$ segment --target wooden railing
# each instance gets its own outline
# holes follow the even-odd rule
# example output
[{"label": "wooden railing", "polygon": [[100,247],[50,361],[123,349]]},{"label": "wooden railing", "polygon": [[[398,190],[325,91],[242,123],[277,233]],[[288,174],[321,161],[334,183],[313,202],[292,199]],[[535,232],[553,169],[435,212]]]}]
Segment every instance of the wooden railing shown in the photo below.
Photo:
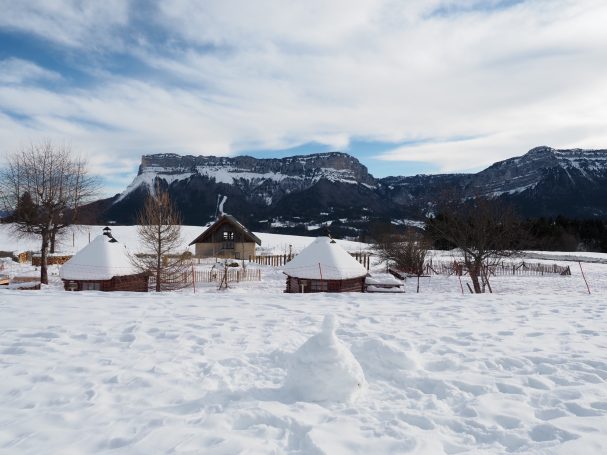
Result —
[{"label": "wooden railing", "polygon": [[[181,273],[164,279],[164,282],[174,284],[182,284],[186,287],[191,285],[194,279],[194,283],[218,283],[222,280],[224,273],[224,268],[201,270],[195,270]],[[227,273],[227,279],[228,283],[233,283],[253,281],[261,281],[262,276],[261,269],[237,269],[228,268]],[[150,278],[150,285],[153,287],[155,283],[155,278],[152,274]]]},{"label": "wooden railing", "polygon": [[[261,281],[261,269],[232,269],[228,268],[227,275],[228,273],[228,282],[255,281]],[[223,276],[225,270],[221,269],[213,269],[209,270],[194,270],[194,278],[196,282],[204,283],[219,282]]]},{"label": "wooden railing", "polygon": [[[258,264],[276,267],[281,267],[294,258],[297,255],[282,254],[284,255],[260,255],[253,257],[249,257],[249,262],[254,262]],[[372,254],[365,252],[350,252],[349,254],[355,258],[355,259],[369,270],[371,258]]]},{"label": "wooden railing", "polygon": [[264,265],[278,267],[284,266],[284,265],[295,257],[295,255],[284,254],[282,255],[260,255],[253,258],[250,257],[249,260],[250,262],[254,262],[260,265]]}]

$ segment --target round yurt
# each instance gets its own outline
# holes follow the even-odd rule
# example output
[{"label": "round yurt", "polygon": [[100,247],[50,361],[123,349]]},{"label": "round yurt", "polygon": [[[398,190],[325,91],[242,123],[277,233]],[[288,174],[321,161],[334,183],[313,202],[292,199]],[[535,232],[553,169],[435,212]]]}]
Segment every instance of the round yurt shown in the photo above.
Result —
[{"label": "round yurt", "polygon": [[367,269],[329,237],[319,237],[284,266],[283,273],[287,274],[286,293],[335,292],[363,292]]},{"label": "round yurt", "polygon": [[99,235],[64,264],[60,269],[60,276],[64,284],[65,290],[72,291],[92,290],[105,291],[125,291],[148,292],[149,274],[140,272],[132,263],[126,247],[112,237],[109,228],[105,228],[103,235]]}]

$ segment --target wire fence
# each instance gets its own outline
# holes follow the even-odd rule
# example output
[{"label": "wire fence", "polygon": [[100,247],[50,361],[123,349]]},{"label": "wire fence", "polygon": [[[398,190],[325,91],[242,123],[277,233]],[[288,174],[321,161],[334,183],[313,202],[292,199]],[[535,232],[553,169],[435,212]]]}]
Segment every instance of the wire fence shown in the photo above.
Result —
[{"label": "wire fence", "polygon": [[[485,265],[483,271],[488,276],[532,276],[555,275],[555,274],[564,276],[571,275],[571,271],[570,266],[562,266],[555,264],[530,263],[522,261],[520,262],[502,262],[495,264]],[[463,276],[469,273],[465,263],[458,261],[430,261],[424,265],[424,274],[429,276],[434,275],[450,275]]]}]

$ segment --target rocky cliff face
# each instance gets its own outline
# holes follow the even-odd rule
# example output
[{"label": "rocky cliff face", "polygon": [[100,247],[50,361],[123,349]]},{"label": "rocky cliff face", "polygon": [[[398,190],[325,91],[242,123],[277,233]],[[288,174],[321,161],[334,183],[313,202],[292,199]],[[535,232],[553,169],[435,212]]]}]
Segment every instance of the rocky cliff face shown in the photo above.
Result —
[{"label": "rocky cliff face", "polygon": [[599,180],[607,178],[607,150],[558,150],[547,147],[536,147],[523,156],[496,163],[485,170],[475,175],[471,188],[484,194],[498,196],[505,193],[516,194],[536,187],[552,175],[562,173],[568,177],[571,183],[575,185],[576,182]]},{"label": "rocky cliff face", "polygon": [[476,174],[423,175],[375,179],[357,159],[347,154],[336,152],[276,159],[257,159],[250,157],[181,156],[173,154],[143,155],[138,174],[132,183],[102,214],[102,219],[130,223],[150,188],[157,184],[167,188],[180,209],[186,224],[203,224],[214,217],[217,194],[228,195],[226,210],[249,224],[255,229],[267,229],[300,225],[358,225],[378,218],[400,222],[406,219],[420,219],[443,194],[473,197],[480,195],[498,198],[517,207],[525,216],[546,216],[607,217],[607,150],[558,150],[547,147],[538,147],[521,156],[499,162]]},{"label": "rocky cliff face", "polygon": [[334,152],[328,153],[297,156],[280,159],[258,159],[246,156],[235,157],[195,156],[183,156],[171,154],[144,155],[139,170],[139,175],[146,172],[169,173],[186,173],[190,172],[217,178],[224,178],[226,174],[235,178],[241,178],[240,174],[249,174],[244,177],[253,177],[273,179],[279,180],[286,177],[290,177],[300,180],[317,180],[323,177],[338,180],[348,180],[361,183],[373,184],[374,180],[366,168],[355,158],[345,153]]},{"label": "rocky cliff face", "polygon": [[251,200],[268,206],[290,193],[297,191],[304,191],[323,179],[331,182],[375,186],[375,180],[358,160],[345,153],[334,152],[304,156],[298,156],[280,159],[257,159],[250,157],[179,156],[174,154],[144,155],[137,176],[131,185],[120,196],[119,201],[124,199],[133,191],[142,186],[149,188],[157,177],[170,185],[179,181],[199,179],[215,185],[221,184],[230,185],[239,190]]},{"label": "rocky cliff face", "polygon": [[607,216],[607,150],[559,150],[547,147],[537,147],[522,156],[501,161],[476,174],[449,174],[428,176],[422,175],[410,177],[391,177],[380,180],[382,190],[390,199],[399,204],[414,204],[415,200],[420,206],[429,204],[439,199],[442,194],[457,194],[463,198],[481,196],[496,198],[514,206],[525,216],[531,217],[564,215],[572,217],[589,218]]},{"label": "rocky cliff face", "polygon": [[135,210],[150,189],[159,184],[167,188],[179,207],[187,224],[203,224],[215,215],[217,194],[229,196],[226,210],[255,225],[264,218],[286,220],[286,224],[299,223],[299,219],[317,219],[320,212],[336,214],[346,218],[360,216],[368,204],[378,211],[383,211],[381,197],[374,192],[378,182],[357,159],[345,153],[334,152],[276,159],[257,159],[250,157],[181,156],[173,154],[143,155],[138,174],[131,184],[114,202],[104,216],[119,222],[133,222]]}]

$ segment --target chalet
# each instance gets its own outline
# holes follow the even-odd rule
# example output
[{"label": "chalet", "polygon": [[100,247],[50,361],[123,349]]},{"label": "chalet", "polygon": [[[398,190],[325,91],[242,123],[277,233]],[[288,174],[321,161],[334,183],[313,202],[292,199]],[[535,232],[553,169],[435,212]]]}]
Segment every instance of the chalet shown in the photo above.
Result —
[{"label": "chalet", "polygon": [[319,237],[284,266],[283,273],[287,274],[286,287],[286,293],[338,292],[363,292],[367,272],[366,268],[362,265],[333,240],[327,237]]},{"label": "chalet", "polygon": [[63,281],[65,290],[72,291],[92,290],[107,291],[124,291],[147,292],[149,283],[149,274],[140,272],[132,263],[125,246],[112,237],[110,229],[105,227],[103,235],[99,235],[60,267],[60,276]]},{"label": "chalet", "polygon": [[195,245],[195,256],[201,258],[215,257],[229,259],[245,259],[254,258],[256,254],[256,246],[261,244],[261,240],[251,232],[231,215],[222,214],[216,221],[194,240],[189,245]]}]

